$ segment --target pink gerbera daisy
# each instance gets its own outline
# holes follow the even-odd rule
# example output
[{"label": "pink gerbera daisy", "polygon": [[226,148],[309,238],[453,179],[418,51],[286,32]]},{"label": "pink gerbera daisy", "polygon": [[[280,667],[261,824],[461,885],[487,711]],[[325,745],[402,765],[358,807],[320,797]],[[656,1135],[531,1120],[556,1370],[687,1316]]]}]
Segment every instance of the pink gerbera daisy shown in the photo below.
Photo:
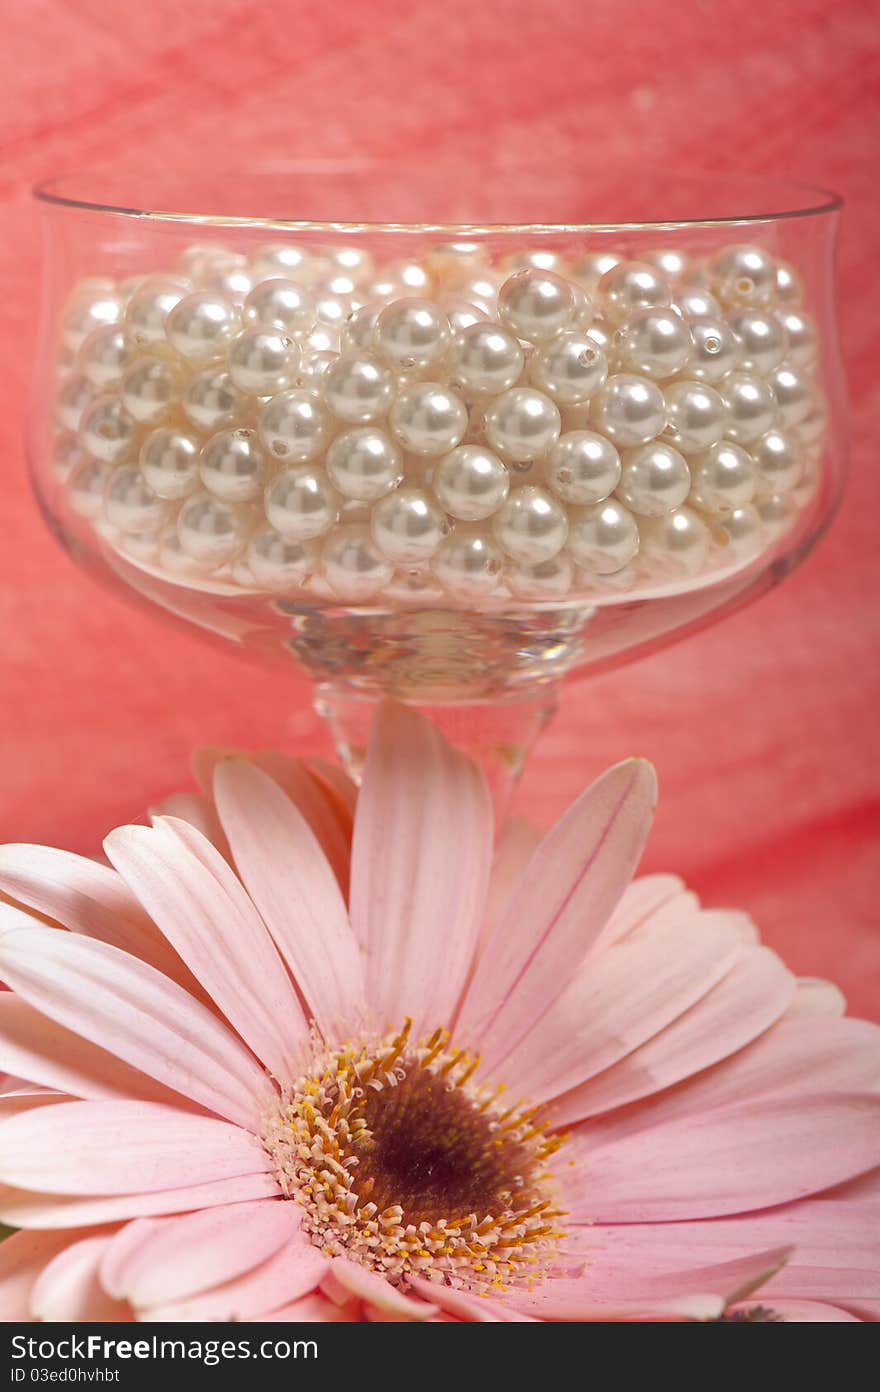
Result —
[{"label": "pink gerbera daisy", "polygon": [[494,856],[490,803],[480,772],[417,714],[389,704],[377,716],[359,795],[339,771],[273,756],[202,758],[206,796],[170,799],[150,826],[120,827],[105,842],[109,866],[43,848],[14,846],[0,852],[0,979],[0,1066],[8,1073],[0,1110],[0,1219],[21,1230],[0,1245],[0,1312],[8,1320],[419,1320],[868,1319],[876,1317],[880,1142],[880,1030],[843,1017],[840,994],[827,983],[796,980],[741,913],[703,910],[674,876],[633,877],[655,803],[652,770],[639,760],[617,765],[588,790],[541,842],[519,824],[507,829]]}]

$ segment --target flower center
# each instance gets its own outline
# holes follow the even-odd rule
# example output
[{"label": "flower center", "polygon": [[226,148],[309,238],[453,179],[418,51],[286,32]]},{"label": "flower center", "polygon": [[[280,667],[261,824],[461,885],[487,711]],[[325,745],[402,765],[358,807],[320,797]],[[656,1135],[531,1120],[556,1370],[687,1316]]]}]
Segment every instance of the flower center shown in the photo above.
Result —
[{"label": "flower center", "polygon": [[399,1285],[415,1273],[458,1286],[488,1290],[540,1280],[561,1236],[547,1161],[563,1140],[535,1122],[534,1109],[503,1103],[503,1088],[474,1081],[479,1059],[451,1046],[443,1029],[422,1042],[411,1041],[409,1021],[396,1036],[316,1050],[305,1073],[282,1091],[281,1104],[266,1119],[262,1139],[273,1161],[284,1196],[303,1206],[303,1228],[328,1255],[343,1255],[368,1265]]}]

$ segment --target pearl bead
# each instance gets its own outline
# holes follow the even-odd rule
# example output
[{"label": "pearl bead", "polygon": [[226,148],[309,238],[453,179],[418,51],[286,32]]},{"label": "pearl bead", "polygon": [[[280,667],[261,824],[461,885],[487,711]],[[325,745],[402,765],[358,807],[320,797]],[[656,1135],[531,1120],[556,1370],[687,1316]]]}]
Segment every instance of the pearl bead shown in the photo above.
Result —
[{"label": "pearl bead", "polygon": [[485,313],[490,318],[497,317],[498,301],[498,293],[505,280],[504,274],[493,270],[483,269],[476,275],[465,280],[459,288],[459,294],[467,301]]},{"label": "pearl bead", "polygon": [[685,319],[700,318],[717,318],[722,314],[720,303],[706,289],[696,286],[679,288],[671,308]]},{"label": "pearl bead", "polygon": [[264,281],[254,286],[244,301],[243,316],[246,323],[274,328],[288,335],[307,332],[314,327],[316,319],[314,299],[307,289],[292,280],[277,278]]},{"label": "pearl bead", "polygon": [[339,359],[339,354],[331,351],[318,352],[310,351],[302,354],[296,373],[296,382],[298,386],[315,393],[320,393],[326,372]]},{"label": "pearl bead", "polygon": [[547,395],[529,388],[514,388],[493,399],[485,413],[485,427],[489,444],[500,455],[514,462],[525,462],[541,458],[553,447],[560,435],[561,419],[558,407]]},{"label": "pearl bead", "polygon": [[737,309],[728,314],[727,321],[741,346],[740,365],[743,370],[756,372],[761,375],[767,375],[781,363],[786,353],[787,337],[779,321],[768,313],[762,313],[749,309]]},{"label": "pearl bead", "polygon": [[84,373],[76,372],[67,376],[60,384],[55,400],[55,415],[59,423],[67,430],[75,431],[79,429],[84,414],[95,399],[94,391]]},{"label": "pearl bead", "polygon": [[93,330],[83,342],[77,356],[78,364],[90,386],[97,392],[107,391],[117,386],[125,369],[134,358],[134,346],[126,337],[122,328],[115,324],[105,324]]},{"label": "pearl bead", "polygon": [[381,358],[393,367],[424,369],[443,359],[450,341],[449,325],[445,315],[439,307],[429,301],[411,297],[405,297],[394,301],[382,309],[377,318],[374,329],[373,346]]},{"label": "pearl bead", "polygon": [[72,470],[68,485],[68,498],[72,509],[82,516],[94,519],[102,512],[104,494],[112,472],[112,466],[105,461],[87,458]]},{"label": "pearl bead", "polygon": [[785,306],[794,306],[800,303],[802,296],[802,283],[800,275],[792,266],[779,260],[776,265],[775,298],[778,304]]},{"label": "pearl bead", "polygon": [[433,556],[443,538],[450,530],[450,525],[442,510],[428,494],[414,488],[399,488],[383,497],[372,509],[371,532],[373,540],[384,556],[397,564],[412,564],[426,561]]},{"label": "pearl bead", "polygon": [[463,330],[487,319],[487,315],[483,310],[461,298],[446,298],[441,301],[441,307],[447,318],[450,330],[453,335],[459,335]]},{"label": "pearl bead", "polygon": [[750,559],[757,554],[760,548],[762,527],[760,515],[755,507],[747,504],[735,508],[723,516],[712,519],[712,541],[718,549],[719,558],[726,564],[740,562]]},{"label": "pearl bead", "polygon": [[740,358],[741,348],[739,341],[731,328],[719,318],[701,317],[689,321],[688,325],[693,345],[688,366],[688,374],[692,379],[715,384],[737,367]]},{"label": "pearl bead", "polygon": [[411,294],[417,294],[432,290],[432,279],[429,271],[420,261],[412,260],[401,260],[385,266],[383,274],[386,278],[402,286]]},{"label": "pearl bead", "polygon": [[317,568],[319,556],[318,542],[312,541],[303,541],[283,536],[270,526],[264,525],[252,535],[245,554],[245,558],[255,581],[260,585],[273,590],[282,591],[297,587]]},{"label": "pearl bead", "polygon": [[349,294],[334,294],[327,285],[316,285],[314,302],[317,324],[335,328],[340,333],[356,306]]},{"label": "pearl bead", "polygon": [[615,351],[614,342],[616,330],[611,322],[600,317],[596,317],[584,330],[586,336],[602,351],[609,363]]},{"label": "pearl bead", "polygon": [[114,526],[125,532],[143,532],[157,529],[164,519],[167,508],[165,501],[155,493],[137,464],[129,464],[116,469],[110,477],[104,497],[104,511],[106,519]]},{"label": "pearl bead", "polygon": [[260,492],[265,468],[265,461],[255,431],[239,428],[221,432],[211,437],[202,449],[199,470],[202,482],[209,492],[227,502],[245,502],[257,497]]},{"label": "pearl bead", "polygon": [[763,532],[768,539],[775,540],[786,532],[797,516],[797,507],[790,494],[772,494],[758,497],[755,505],[760,518]]},{"label": "pearl bead", "polygon": [[666,282],[651,265],[635,261],[626,261],[620,263],[604,274],[598,284],[597,290],[603,301],[606,315],[615,323],[620,323],[638,310],[667,307],[670,301],[670,295]]},{"label": "pearl bead", "polygon": [[704,568],[709,548],[710,534],[707,526],[694,510],[683,507],[661,518],[644,523],[641,530],[641,552],[647,562],[662,573],[696,575]]},{"label": "pearl bead", "polygon": [[674,446],[685,454],[707,449],[723,437],[726,423],[726,411],[723,399],[714,388],[702,382],[685,380],[669,384],[664,391],[667,414],[667,437]]},{"label": "pearl bead", "polygon": [[799,309],[785,309],[777,311],[776,317],[784,332],[788,342],[787,359],[790,364],[800,367],[811,367],[818,357],[818,334],[814,320],[805,312]]},{"label": "pearl bead", "polygon": [[318,325],[300,340],[300,345],[302,352],[332,352],[338,355],[342,350],[342,329],[325,325]]},{"label": "pearl bead", "polygon": [[504,324],[520,338],[535,343],[547,342],[570,324],[576,308],[572,285],[551,272],[534,269],[525,269],[516,273],[503,283],[498,293],[498,313]]},{"label": "pearl bead", "polygon": [[340,500],[323,469],[308,465],[300,465],[286,469],[277,475],[267,488],[265,498],[266,515],[271,525],[284,536],[300,540],[305,540],[325,534],[338,520]]},{"label": "pearl bead", "polygon": [[803,450],[793,437],[773,428],[752,444],[752,453],[757,470],[757,489],[759,496],[788,493],[797,486],[803,472]]},{"label": "pearl bead", "polygon": [[222,355],[240,327],[239,311],[230,301],[208,291],[199,291],[184,297],[169,312],[166,322],[166,335],[173,349],[181,356],[194,363],[205,363]]},{"label": "pearl bead", "polygon": [[607,378],[608,364],[604,353],[583,331],[563,331],[549,343],[537,349],[530,359],[530,372],[533,383],[561,405],[578,404],[591,398]]},{"label": "pearl bead", "polygon": [[177,532],[182,550],[196,562],[213,567],[227,563],[237,555],[246,540],[246,520],[242,511],[205,492],[199,492],[190,497],[183,505],[177,519]]},{"label": "pearl bead", "polygon": [[487,256],[485,248],[477,242],[455,241],[436,245],[425,258],[429,269],[447,283],[457,284],[469,276],[477,272],[484,266]]},{"label": "pearl bead", "polygon": [[525,270],[532,270],[562,274],[566,271],[566,262],[560,253],[548,248],[533,248],[514,253],[504,257],[501,263],[503,269],[512,272],[519,272]]},{"label": "pearl bead", "polygon": [[382,308],[382,304],[367,303],[352,312],[342,327],[341,340],[343,349],[367,351],[372,348],[376,323]]},{"label": "pearl bead", "polygon": [[690,462],[692,481],[691,501],[703,510],[713,513],[725,513],[750,503],[754,495],[757,475],[754,460],[742,447],[725,440],[714,445],[705,453],[693,457]]},{"label": "pearl bead", "polygon": [[142,532],[122,533],[115,542],[116,547],[123,555],[142,563],[154,563],[158,555],[160,544],[160,532],[152,529]]},{"label": "pearl bead", "polygon": [[623,454],[620,482],[616,493],[636,514],[649,517],[660,516],[675,509],[685,501],[690,490],[691,478],[687,463],[681,454],[670,446],[656,440]]},{"label": "pearl bead", "polygon": [[589,290],[594,288],[605,274],[620,263],[620,258],[612,253],[596,251],[587,253],[577,259],[571,269],[574,279]]},{"label": "pearl bead", "polygon": [[728,418],[725,433],[727,437],[741,443],[748,443],[766,432],[774,423],[777,414],[776,399],[770,385],[761,378],[742,372],[733,372],[720,385],[721,394],[727,411]]},{"label": "pearl bead", "polygon": [[246,399],[238,390],[226,370],[216,367],[210,367],[193,378],[187,388],[181,403],[183,411],[189,421],[198,429],[213,432],[227,427],[232,424],[244,407]]},{"label": "pearl bead", "polygon": [[610,498],[589,507],[571,510],[569,514],[569,550],[578,565],[594,574],[610,574],[625,567],[638,552],[640,543],[639,529],[632,513],[616,499]]},{"label": "pearl bead", "polygon": [[276,330],[253,326],[240,333],[230,347],[227,360],[229,374],[234,384],[244,393],[261,396],[283,391],[292,384],[298,364],[298,350],[292,338]]},{"label": "pearl bead", "polygon": [[329,249],[325,253],[333,270],[348,275],[355,283],[360,284],[374,274],[374,265],[370,253],[360,246],[352,245],[341,245]]},{"label": "pearl bead", "polygon": [[525,359],[520,345],[515,336],[497,324],[481,321],[463,329],[456,335],[449,352],[449,371],[452,379],[467,392],[480,395],[499,393],[513,387],[522,374]]},{"label": "pearl bead", "polygon": [[746,245],[724,247],[709,259],[707,268],[710,288],[724,304],[749,306],[769,303],[774,294],[776,282],[776,268],[772,258],[762,248]]},{"label": "pearl bead", "polygon": [[528,565],[538,564],[555,556],[565,544],[568,532],[567,512],[560,502],[544,489],[529,485],[514,489],[493,517],[493,532],[496,540],[509,557]]},{"label": "pearl bead", "polygon": [[304,463],[314,459],[323,451],[329,434],[329,422],[319,399],[305,390],[299,389],[279,394],[261,407],[259,418],[259,432],[264,445],[276,457]]},{"label": "pearl bead", "polygon": [[178,259],[178,267],[184,275],[196,279],[208,274],[219,266],[240,265],[246,260],[228,248],[213,242],[193,243],[183,250]]},{"label": "pearl bead", "polygon": [[795,433],[802,444],[806,446],[817,446],[821,444],[824,436],[827,424],[827,414],[824,402],[820,398],[815,398],[808,414],[803,418],[795,428]]},{"label": "pearl bead", "polygon": [[123,318],[126,331],[135,343],[141,346],[164,342],[166,321],[171,310],[187,295],[191,288],[189,282],[180,278],[157,276],[148,276],[134,293],[126,306]]},{"label": "pearl bead", "polygon": [[178,401],[181,388],[181,377],[174,365],[159,357],[146,356],[138,359],[125,371],[120,388],[120,397],[125,408],[136,421],[147,424],[158,423]]},{"label": "pearl bead", "polygon": [[58,437],[55,441],[52,456],[53,471],[57,479],[62,482],[66,482],[76,467],[85,462],[86,457],[80,447],[75,433],[67,432]]},{"label": "pearl bead", "polygon": [[601,501],[612,493],[619,482],[621,470],[620,456],[614,444],[604,436],[588,430],[573,430],[561,435],[550,454],[547,469],[547,483],[552,490],[567,503],[578,505],[588,505]]},{"label": "pearl bead", "polygon": [[769,381],[777,404],[779,420],[784,427],[793,427],[800,424],[809,414],[813,403],[812,384],[809,376],[805,371],[785,361],[775,369],[770,376]]},{"label": "pearl bead", "polygon": [[398,447],[388,435],[374,427],[364,427],[343,432],[334,439],[327,452],[326,461],[327,472],[333,484],[345,498],[370,502],[387,494],[401,482],[403,475],[402,459]]},{"label": "pearl bead", "polygon": [[225,264],[217,264],[200,279],[200,288],[222,297],[238,307],[242,307],[255,282],[246,267],[245,259],[241,257],[238,261]]},{"label": "pearl bead", "polygon": [[686,364],[693,348],[693,341],[690,330],[683,320],[670,309],[650,309],[636,312],[628,318],[620,332],[617,347],[619,360],[626,369],[655,379],[671,376],[680,371]]},{"label": "pearl bead", "polygon": [[398,396],[392,407],[390,420],[393,435],[405,449],[414,454],[429,456],[445,454],[460,442],[468,424],[468,414],[463,401],[454,391],[436,382],[419,382],[406,387]]},{"label": "pearl bead", "polygon": [[108,282],[108,288],[95,287],[91,292],[81,285],[74,292],[63,312],[61,320],[61,340],[73,352],[78,351],[90,334],[100,326],[116,324],[120,318],[121,310],[120,298],[112,291],[112,282]]},{"label": "pearl bead", "polygon": [[176,500],[189,495],[197,487],[199,478],[199,450],[197,442],[189,435],[177,429],[165,427],[153,431],[143,441],[139,457],[140,467],[147,482],[154,493],[163,499]]},{"label": "pearl bead", "polygon": [[323,399],[334,415],[340,420],[354,424],[363,424],[375,421],[387,413],[394,398],[395,384],[392,372],[374,357],[360,352],[346,352],[336,359],[325,373],[322,384]]},{"label": "pearl bead", "polygon": [[432,562],[432,571],[441,584],[454,596],[471,599],[488,597],[497,587],[504,563],[502,553],[490,536],[479,530],[460,528],[443,540]]},{"label": "pearl bead", "polygon": [[105,395],[97,398],[85,411],[81,420],[78,437],[81,445],[90,456],[108,463],[121,463],[132,450],[135,434],[134,422],[117,397]]},{"label": "pearl bead", "polygon": [[202,576],[212,568],[212,562],[200,562],[183,549],[177,529],[177,519],[164,528],[159,537],[158,564],[162,571],[173,577],[185,578]]},{"label": "pearl bead", "polygon": [[513,594],[519,598],[538,601],[562,598],[570,591],[575,568],[569,555],[563,551],[552,558],[535,565],[529,565],[518,562],[509,562],[505,568],[504,579]]},{"label": "pearl bead", "polygon": [[610,376],[593,399],[590,418],[597,429],[608,436],[619,446],[633,446],[646,443],[660,433],[666,422],[666,408],[663,395],[655,383],[641,376],[626,374]]},{"label": "pearl bead", "polygon": [[652,266],[662,275],[669,279],[675,280],[681,278],[687,274],[690,268],[690,263],[686,253],[671,247],[651,250],[643,254],[643,259],[645,263]]},{"label": "pearl bead", "polygon": [[252,262],[252,271],[255,281],[261,281],[274,278],[287,278],[302,284],[309,284],[320,272],[320,264],[316,258],[301,248],[289,243],[277,243],[262,246],[255,252]]},{"label": "pearl bead", "polygon": [[498,456],[488,449],[469,444],[459,446],[439,461],[433,475],[433,488],[444,509],[454,518],[467,522],[479,521],[493,514],[507,497],[509,489],[509,476],[506,467]]},{"label": "pearl bead", "polygon": [[369,527],[363,524],[352,524],[337,528],[326,541],[322,550],[323,573],[333,590],[340,598],[356,602],[368,599],[389,582],[393,574],[393,566],[379,550],[372,538]]}]

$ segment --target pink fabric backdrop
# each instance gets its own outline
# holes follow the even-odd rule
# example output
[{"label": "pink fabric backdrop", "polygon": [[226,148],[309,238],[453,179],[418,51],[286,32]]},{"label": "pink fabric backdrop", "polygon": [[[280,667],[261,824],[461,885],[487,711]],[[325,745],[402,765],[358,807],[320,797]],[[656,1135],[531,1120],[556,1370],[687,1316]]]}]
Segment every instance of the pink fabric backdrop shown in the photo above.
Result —
[{"label": "pink fabric backdrop", "polygon": [[104,0],[34,0],[7,8],[0,48],[0,439],[4,466],[0,534],[2,839],[41,840],[90,851],[110,824],[137,815],[149,800],[187,781],[187,752],[199,741],[300,747],[319,736],[302,688],[248,667],[93,587],[52,543],[28,493],[21,440],[39,272],[35,218],[26,192],[33,179],[68,168],[141,158],[245,164],[259,156],[410,154],[461,147],[574,159],[583,148],[696,170],[768,172],[828,183],[848,197],[840,266],[841,322],[853,404],[853,476],[847,500],[828,540],[782,589],[716,628],[633,667],[569,688],[556,726],[546,735],[520,793],[520,808],[545,824],[603,764],[635,750],[652,757],[661,777],[661,810],[647,862],[686,873],[708,901],[746,906],[799,970],[839,978],[859,1012],[878,1013],[877,722],[878,437],[880,430],[877,153],[880,100],[880,17],[872,0],[701,0],[482,0],[398,0],[338,6],[232,0],[149,0],[115,7]]}]

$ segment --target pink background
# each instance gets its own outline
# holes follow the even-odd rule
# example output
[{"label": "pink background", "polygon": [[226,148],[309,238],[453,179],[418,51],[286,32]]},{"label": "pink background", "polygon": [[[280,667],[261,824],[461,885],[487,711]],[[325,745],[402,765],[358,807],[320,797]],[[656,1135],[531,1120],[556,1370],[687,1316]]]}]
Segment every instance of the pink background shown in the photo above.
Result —
[{"label": "pink background", "polygon": [[28,492],[21,441],[39,273],[36,219],[26,191],[35,178],[83,165],[163,159],[172,165],[366,152],[393,156],[459,148],[575,159],[581,149],[683,169],[768,173],[827,183],[847,197],[839,276],[841,325],[853,406],[853,475],[842,513],[820,550],[780,590],[710,631],[627,669],[570,688],[520,790],[520,808],[545,824],[604,764],[635,750],[653,758],[661,779],[661,808],[647,863],[684,872],[709,902],[746,906],[799,971],[835,976],[859,1013],[878,1013],[877,716],[880,692],[877,623],[880,398],[877,224],[880,17],[872,0],[679,0],[405,0],[326,6],[270,0],[153,0],[118,6],[99,0],[35,0],[6,8],[0,52],[0,442],[4,466],[0,534],[0,626],[2,630],[0,839],[45,841],[91,851],[105,830],[187,779],[188,750],[201,741],[300,748],[321,735],[302,688],[246,666],[93,587],[48,537]]}]

